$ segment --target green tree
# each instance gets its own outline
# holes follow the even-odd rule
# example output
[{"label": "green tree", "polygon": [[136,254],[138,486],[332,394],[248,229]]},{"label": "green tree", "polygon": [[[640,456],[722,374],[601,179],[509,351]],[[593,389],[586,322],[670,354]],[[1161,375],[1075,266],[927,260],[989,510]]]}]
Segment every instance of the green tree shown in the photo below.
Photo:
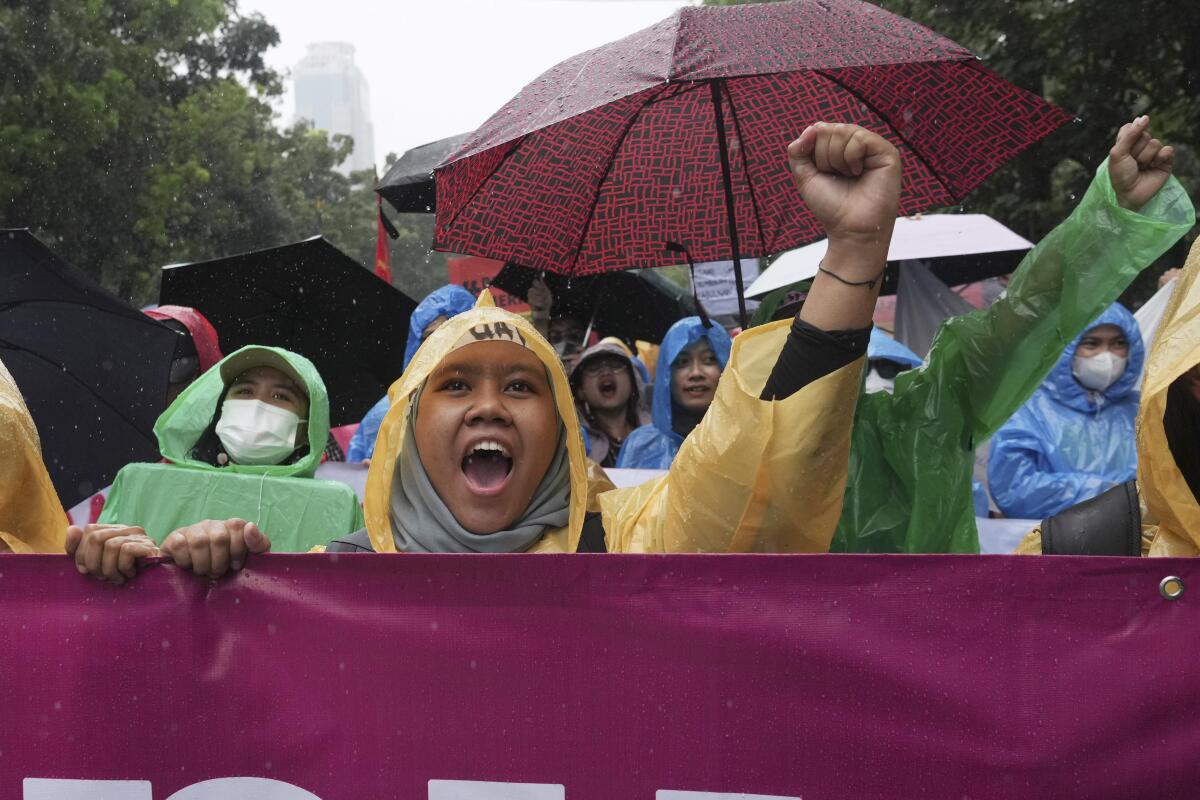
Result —
[{"label": "green tree", "polygon": [[198,260],[280,244],[322,232],[368,266],[374,259],[374,212],[370,175],[345,176],[334,169],[351,150],[349,137],[329,137],[301,123],[280,131],[268,101],[282,92],[282,80],[263,61],[264,52],[279,41],[277,33],[261,16],[241,16],[234,0],[47,0],[37,3],[0,2],[0,225],[32,227],[51,247],[136,304],[155,299],[159,266],[165,263]]}]

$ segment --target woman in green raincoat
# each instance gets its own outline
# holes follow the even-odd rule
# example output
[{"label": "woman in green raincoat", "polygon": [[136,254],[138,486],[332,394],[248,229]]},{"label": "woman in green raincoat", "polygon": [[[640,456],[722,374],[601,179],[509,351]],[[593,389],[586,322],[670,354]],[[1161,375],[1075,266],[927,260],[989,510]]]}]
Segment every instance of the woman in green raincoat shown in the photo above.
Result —
[{"label": "woman in green raincoat", "polygon": [[859,396],[853,431],[848,480],[842,515],[830,550],[845,552],[975,553],[979,548],[972,498],[973,449],[1005,422],[1043,381],[1069,342],[1114,301],[1140,272],[1185,234],[1195,223],[1194,208],[1177,180],[1171,177],[1173,151],[1150,137],[1148,116],[1121,127],[1108,160],[1100,166],[1079,207],[1028,254],[1010,280],[1006,296],[987,309],[952,318],[943,324],[922,367],[898,374],[893,393],[879,392]]},{"label": "woman in green raincoat", "polygon": [[304,551],[329,539],[329,530],[352,531],[363,525],[362,511],[354,491],[344,484],[313,479],[330,429],[326,388],[314,365],[304,357],[276,347],[247,346],[231,354],[190,384],[158,419],[154,429],[165,464],[133,463],[119,471],[98,524],[139,527],[158,543],[176,528],[215,516],[252,518],[273,537],[278,551]]}]

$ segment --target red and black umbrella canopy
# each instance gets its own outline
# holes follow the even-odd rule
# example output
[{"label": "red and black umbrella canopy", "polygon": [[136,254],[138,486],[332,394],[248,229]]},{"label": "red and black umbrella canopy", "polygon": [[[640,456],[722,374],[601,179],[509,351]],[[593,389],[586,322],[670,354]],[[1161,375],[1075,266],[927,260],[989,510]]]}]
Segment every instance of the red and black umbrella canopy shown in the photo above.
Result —
[{"label": "red and black umbrella canopy", "polygon": [[[789,3],[685,8],[652,27],[560,63],[535,80],[479,128],[436,172],[438,201],[434,248],[520,263],[531,268],[571,275],[678,263],[679,255],[666,250],[667,241],[683,245],[695,262],[774,254],[818,238],[824,233],[789,180],[785,146],[813,121],[854,122],[886,136],[904,155],[901,215],[956,203],[1006,161],[1071,119],[1067,113],[985,69],[969,50],[913,22],[858,0],[798,0]],[[737,226],[728,226],[730,207]]]}]

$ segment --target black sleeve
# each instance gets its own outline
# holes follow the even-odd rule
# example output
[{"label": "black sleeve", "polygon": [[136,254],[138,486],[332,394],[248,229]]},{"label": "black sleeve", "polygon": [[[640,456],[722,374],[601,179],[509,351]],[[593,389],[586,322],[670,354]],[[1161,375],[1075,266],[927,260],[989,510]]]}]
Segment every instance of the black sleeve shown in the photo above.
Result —
[{"label": "black sleeve", "polygon": [[363,528],[354,533],[329,542],[326,546],[325,553],[349,553],[358,552],[375,553],[367,529]]},{"label": "black sleeve", "polygon": [[783,400],[807,385],[851,363],[866,354],[872,328],[836,331],[824,331],[800,320],[798,316],[794,321],[785,343],[760,396],[764,400]]}]

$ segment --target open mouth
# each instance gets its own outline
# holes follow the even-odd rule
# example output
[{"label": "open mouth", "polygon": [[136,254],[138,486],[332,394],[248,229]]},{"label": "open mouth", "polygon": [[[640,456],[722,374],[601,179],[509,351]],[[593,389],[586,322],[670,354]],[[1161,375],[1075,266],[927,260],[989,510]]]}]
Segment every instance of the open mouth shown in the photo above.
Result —
[{"label": "open mouth", "polygon": [[473,447],[462,460],[462,469],[468,485],[473,492],[485,495],[493,495],[502,491],[513,468],[513,460],[508,449],[496,441],[489,440],[480,442]]},{"label": "open mouth", "polygon": [[712,392],[711,387],[705,385],[691,385],[683,389],[684,393],[694,397],[703,397],[708,395]]},{"label": "open mouth", "polygon": [[607,378],[601,380],[597,388],[603,398],[608,399],[612,399],[616,396],[618,389],[616,380],[611,378]]}]

